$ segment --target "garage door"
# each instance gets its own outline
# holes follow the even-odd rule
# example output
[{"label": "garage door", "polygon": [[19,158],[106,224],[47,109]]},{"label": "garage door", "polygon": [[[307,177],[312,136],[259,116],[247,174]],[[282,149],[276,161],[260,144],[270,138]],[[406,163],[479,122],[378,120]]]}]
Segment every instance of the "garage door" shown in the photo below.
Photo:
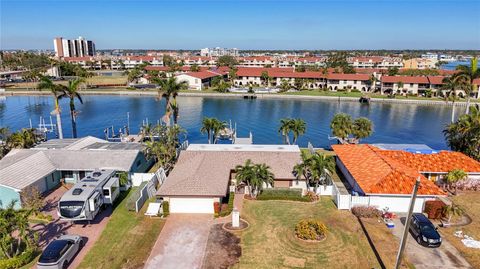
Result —
[{"label": "garage door", "polygon": [[213,198],[170,198],[170,212],[173,213],[209,213],[213,214],[214,210],[213,206],[214,200]]}]

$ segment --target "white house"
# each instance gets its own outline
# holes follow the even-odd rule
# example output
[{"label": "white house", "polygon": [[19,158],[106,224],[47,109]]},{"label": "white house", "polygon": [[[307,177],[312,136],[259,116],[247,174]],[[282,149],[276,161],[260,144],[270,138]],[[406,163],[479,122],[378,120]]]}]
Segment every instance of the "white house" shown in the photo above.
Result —
[{"label": "white house", "polygon": [[176,75],[177,81],[186,81],[188,84],[188,88],[194,90],[202,90],[207,87],[211,86],[212,79],[216,77],[219,77],[223,79],[226,75],[212,71],[207,70],[207,71],[192,72]]},{"label": "white house", "polygon": [[440,183],[448,172],[455,169],[461,169],[467,172],[470,180],[480,180],[480,163],[459,152],[439,151],[415,151],[382,148],[378,146],[364,144],[362,145],[333,145],[332,147],[336,154],[336,162],[351,190],[351,207],[357,205],[375,206],[381,209],[388,207],[391,212],[408,212],[410,198],[416,179],[420,179],[420,185],[414,211],[419,212],[423,211],[425,201],[435,199],[440,196],[446,196],[445,192],[434,183]]}]

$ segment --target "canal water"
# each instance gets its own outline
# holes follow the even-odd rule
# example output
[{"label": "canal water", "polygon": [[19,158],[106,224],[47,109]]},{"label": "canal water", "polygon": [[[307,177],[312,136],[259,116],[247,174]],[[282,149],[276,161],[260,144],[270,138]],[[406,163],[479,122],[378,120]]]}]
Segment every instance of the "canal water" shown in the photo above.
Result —
[{"label": "canal water", "polygon": [[[246,100],[237,98],[193,97],[178,97],[180,112],[179,124],[188,131],[188,140],[192,143],[207,143],[206,135],[200,133],[202,117],[214,117],[237,124],[239,136],[247,136],[251,130],[255,144],[279,144],[283,141],[278,131],[280,119],[287,117],[302,118],[307,122],[307,133],[299,138],[299,146],[306,146],[309,141],[316,147],[328,147],[335,142],[328,139],[330,132],[329,123],[335,113],[344,112],[356,117],[367,117],[374,122],[374,134],[363,142],[372,143],[424,143],[436,149],[447,149],[442,131],[451,119],[451,107],[408,104],[392,104],[374,103],[367,105],[356,102],[321,100],[288,100],[268,99]],[[131,132],[137,133],[143,120],[148,118],[149,122],[157,122],[164,113],[164,101],[158,101],[153,97],[131,96],[84,95],[82,105],[77,101],[76,106],[79,111],[77,125],[79,137],[89,135],[104,138],[104,128],[113,125],[116,130],[127,125],[127,111],[128,113]],[[53,109],[53,99],[49,96],[9,96],[0,98],[0,126],[6,126],[13,130],[29,127],[30,118],[34,126],[38,125],[40,116],[46,118],[47,124],[50,120],[50,113]],[[65,138],[71,137],[71,127],[68,100],[61,100],[63,130]],[[456,116],[465,109],[460,107],[456,109]],[[55,123],[55,116],[51,118]]]}]

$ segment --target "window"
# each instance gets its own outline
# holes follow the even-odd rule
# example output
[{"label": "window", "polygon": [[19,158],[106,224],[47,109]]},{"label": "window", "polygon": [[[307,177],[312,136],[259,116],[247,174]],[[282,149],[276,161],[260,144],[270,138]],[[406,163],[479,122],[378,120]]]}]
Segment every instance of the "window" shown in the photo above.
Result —
[{"label": "window", "polygon": [[103,195],[106,196],[110,196],[110,193],[109,189],[103,189]]},{"label": "window", "polygon": [[62,171],[62,177],[65,178],[73,178],[73,172],[71,171]]}]

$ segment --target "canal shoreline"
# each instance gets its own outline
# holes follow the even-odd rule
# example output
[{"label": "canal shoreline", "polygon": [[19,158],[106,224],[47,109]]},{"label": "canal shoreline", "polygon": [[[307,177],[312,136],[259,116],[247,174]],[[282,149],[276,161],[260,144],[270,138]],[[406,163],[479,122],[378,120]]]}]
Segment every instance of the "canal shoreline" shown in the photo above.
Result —
[{"label": "canal shoreline", "polygon": [[[359,102],[359,97],[335,96],[326,96],[304,95],[276,94],[255,94],[256,99],[269,99],[292,100],[325,100],[336,101]],[[371,98],[369,102],[376,103],[396,103],[424,105],[449,106],[453,106],[453,103],[439,100],[429,100],[407,99],[377,98]],[[142,91],[120,90],[109,90],[105,91],[101,90],[88,90],[86,91],[79,91],[84,95],[116,95],[139,96],[155,96],[159,93],[155,91]],[[199,97],[232,98],[242,98],[247,95],[251,96],[253,94],[229,93],[212,93],[200,92],[196,93],[188,92],[180,92],[178,96]],[[0,96],[49,95],[52,94],[47,91],[29,90],[8,90],[4,92],[0,92]],[[466,106],[466,102],[455,102],[455,106]],[[476,104],[473,101],[472,104]]]}]

